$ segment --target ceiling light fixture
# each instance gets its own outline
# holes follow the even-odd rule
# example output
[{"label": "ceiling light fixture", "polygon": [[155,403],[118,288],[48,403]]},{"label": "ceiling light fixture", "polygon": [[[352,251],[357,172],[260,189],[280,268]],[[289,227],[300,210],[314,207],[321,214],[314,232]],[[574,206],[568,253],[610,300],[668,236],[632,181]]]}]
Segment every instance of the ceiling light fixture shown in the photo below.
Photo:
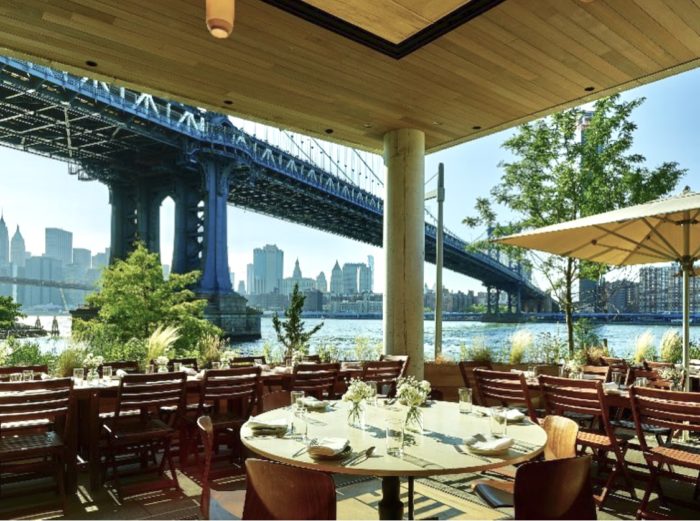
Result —
[{"label": "ceiling light fixture", "polygon": [[206,22],[208,30],[213,37],[221,39],[226,38],[230,35],[233,29],[235,10],[235,0],[206,0]]}]

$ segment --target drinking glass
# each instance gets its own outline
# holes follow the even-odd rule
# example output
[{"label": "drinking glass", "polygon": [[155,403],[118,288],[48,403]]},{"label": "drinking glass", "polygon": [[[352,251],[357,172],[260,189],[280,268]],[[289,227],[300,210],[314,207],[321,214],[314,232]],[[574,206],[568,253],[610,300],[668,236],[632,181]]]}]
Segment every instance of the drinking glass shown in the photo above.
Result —
[{"label": "drinking glass", "polygon": [[394,456],[401,457],[402,453],[404,437],[404,423],[402,419],[396,418],[388,418],[386,421],[386,454]]},{"label": "drinking glass", "polygon": [[367,400],[367,404],[371,406],[377,406],[377,391],[378,385],[376,381],[366,381],[367,385],[369,386],[370,394]]},{"label": "drinking glass", "polygon": [[22,375],[22,380],[25,381],[33,381],[34,377],[34,371],[32,370],[23,370]]},{"label": "drinking glass", "polygon": [[623,374],[618,372],[617,373],[613,373],[613,380],[616,385],[618,389],[622,387],[623,381]]},{"label": "drinking glass", "polygon": [[506,436],[507,428],[507,417],[506,415],[507,409],[504,407],[490,407],[490,425],[491,435],[495,438],[500,438]]},{"label": "drinking glass", "polygon": [[464,387],[458,389],[459,403],[459,412],[465,414],[470,414],[472,411],[472,389]]},{"label": "drinking glass", "polygon": [[217,369],[221,369],[221,362],[215,361],[216,362],[212,362],[212,369],[219,370]]},{"label": "drinking glass", "polygon": [[290,395],[292,408],[293,406],[301,404],[301,400],[303,399],[305,395],[304,391],[291,391]]},{"label": "drinking glass", "polygon": [[82,368],[74,368],[73,373],[73,377],[75,380],[77,385],[81,385],[82,382],[84,378],[84,369]]},{"label": "drinking glass", "polygon": [[299,438],[302,443],[306,443],[308,440],[308,432],[307,409],[298,403],[297,405],[293,407],[292,424],[292,431],[295,436]]},{"label": "drinking glass", "polygon": [[180,372],[182,369],[182,363],[178,362],[174,362],[173,366],[174,370],[174,372]]},{"label": "drinking glass", "polygon": [[108,382],[111,380],[113,371],[111,366],[103,366],[102,369],[102,375],[104,380]]},{"label": "drinking glass", "polygon": [[637,379],[636,377],[634,384],[638,387],[646,387],[648,386],[648,382],[647,378],[643,377],[638,377]]},{"label": "drinking glass", "polygon": [[10,382],[18,382],[22,381],[22,373],[16,372],[15,373],[11,373],[10,378]]},{"label": "drinking glass", "polygon": [[258,366],[262,366],[263,364],[263,362],[261,358],[255,358],[254,361],[254,365]]},{"label": "drinking glass", "polygon": [[152,374],[155,372],[154,369],[154,364],[148,364],[146,367],[146,374]]}]

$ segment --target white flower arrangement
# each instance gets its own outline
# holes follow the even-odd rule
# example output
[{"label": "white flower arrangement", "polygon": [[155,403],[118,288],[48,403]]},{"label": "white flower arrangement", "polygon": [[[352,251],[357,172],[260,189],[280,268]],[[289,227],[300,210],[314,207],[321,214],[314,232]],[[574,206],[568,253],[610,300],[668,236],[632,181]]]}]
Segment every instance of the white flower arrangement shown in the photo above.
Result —
[{"label": "white flower arrangement", "polygon": [[397,397],[400,402],[401,403],[410,407],[416,407],[422,405],[427,399],[431,391],[431,384],[425,380],[419,381],[412,376],[401,378],[397,381]]},{"label": "white flower arrangement", "polygon": [[157,357],[155,361],[157,366],[166,366],[169,362],[169,358],[166,356],[162,355]]},{"label": "white flower arrangement", "polygon": [[364,400],[372,397],[372,387],[367,383],[357,378],[353,378],[350,383],[346,392],[342,397],[343,401],[348,401],[357,404]]},{"label": "white flower arrangement", "polygon": [[97,355],[93,355],[92,353],[88,353],[84,359],[82,365],[86,368],[90,370],[95,370],[104,363],[104,357]]}]

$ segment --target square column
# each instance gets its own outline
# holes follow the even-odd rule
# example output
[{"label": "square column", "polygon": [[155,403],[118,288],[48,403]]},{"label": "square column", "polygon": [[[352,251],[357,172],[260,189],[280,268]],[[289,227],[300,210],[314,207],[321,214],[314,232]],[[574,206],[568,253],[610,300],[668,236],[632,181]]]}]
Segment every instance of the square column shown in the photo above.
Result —
[{"label": "square column", "polygon": [[386,285],[383,298],[384,338],[385,353],[394,355],[403,354],[410,356],[408,373],[423,379],[424,343],[424,310],[423,306],[425,242],[424,200],[425,196],[424,177],[425,136],[422,131],[410,129],[399,129],[388,132],[384,137],[384,160],[387,167],[386,192],[384,207],[383,244],[386,262]]}]

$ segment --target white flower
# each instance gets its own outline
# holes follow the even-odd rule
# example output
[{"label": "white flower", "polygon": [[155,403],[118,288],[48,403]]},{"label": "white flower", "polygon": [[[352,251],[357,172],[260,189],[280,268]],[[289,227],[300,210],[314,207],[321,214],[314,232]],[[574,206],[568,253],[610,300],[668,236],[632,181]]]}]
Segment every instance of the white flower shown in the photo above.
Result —
[{"label": "white flower", "polygon": [[104,360],[103,356],[96,356],[90,353],[88,353],[83,362],[83,366],[88,369],[96,369],[103,364]]},{"label": "white flower", "polygon": [[365,399],[372,397],[372,389],[370,385],[363,381],[357,378],[351,380],[347,390],[341,399],[354,403],[358,403]]},{"label": "white flower", "polygon": [[164,366],[168,364],[169,360],[167,356],[162,356],[164,355],[157,357],[156,362],[156,364],[160,366]]},{"label": "white flower", "polygon": [[402,378],[397,381],[397,397],[401,403],[410,407],[413,407],[421,405],[426,401],[430,393],[431,389],[430,383],[424,380],[425,381],[418,382],[412,375],[406,378]]}]

